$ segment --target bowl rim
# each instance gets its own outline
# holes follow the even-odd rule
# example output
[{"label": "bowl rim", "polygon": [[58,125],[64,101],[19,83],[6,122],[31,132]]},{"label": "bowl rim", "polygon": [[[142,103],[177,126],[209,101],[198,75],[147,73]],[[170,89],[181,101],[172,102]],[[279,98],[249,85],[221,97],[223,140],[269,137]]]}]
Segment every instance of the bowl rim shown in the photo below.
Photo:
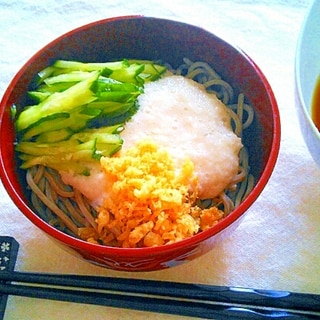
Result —
[{"label": "bowl rim", "polygon": [[[125,248],[113,247],[90,243],[67,234],[53,227],[43,220],[34,212],[26,204],[16,191],[7,174],[2,156],[0,160],[0,175],[3,183],[9,195],[15,204],[29,220],[48,235],[67,245],[87,252],[110,255],[142,257],[151,254],[167,253],[188,247],[192,247],[209,238],[220,233],[231,225],[245,214],[248,209],[260,195],[271,176],[276,164],[279,152],[281,136],[280,115],[277,102],[272,89],[267,79],[261,70],[253,60],[241,49],[233,45],[211,32],[209,32],[226,45],[230,47],[241,55],[243,59],[247,60],[252,66],[262,82],[271,105],[273,121],[272,143],[269,157],[258,181],[245,200],[226,217],[216,225],[193,236],[175,243],[152,247],[134,248]],[[26,70],[30,62],[40,56],[44,51],[62,39],[80,31],[91,27],[98,24],[106,24],[110,22],[129,19],[152,19],[173,22],[180,24],[189,26],[207,31],[203,28],[189,23],[163,18],[149,16],[135,15],[112,17],[99,20],[77,27],[59,36],[44,46],[28,59],[12,79],[7,88],[0,103],[1,111],[0,117],[2,119],[6,103],[10,95],[12,90],[20,77]]]}]

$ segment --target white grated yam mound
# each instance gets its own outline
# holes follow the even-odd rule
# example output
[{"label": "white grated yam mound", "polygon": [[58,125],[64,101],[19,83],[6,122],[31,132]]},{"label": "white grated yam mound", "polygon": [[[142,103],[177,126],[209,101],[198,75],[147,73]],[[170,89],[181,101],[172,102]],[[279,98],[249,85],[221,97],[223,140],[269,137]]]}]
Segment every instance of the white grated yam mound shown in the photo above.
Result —
[{"label": "white grated yam mound", "polygon": [[91,167],[89,176],[81,175],[76,175],[72,172],[65,172],[61,171],[59,172],[62,180],[65,184],[69,185],[78,190],[89,200],[94,207],[102,205],[103,200],[107,195],[105,191],[106,189],[106,178],[100,166],[98,161],[97,164]]},{"label": "white grated yam mound", "polygon": [[122,150],[126,150],[146,138],[167,149],[175,160],[178,168],[187,156],[193,161],[195,168],[195,173],[198,177],[199,197],[203,199],[215,197],[229,185],[238,171],[239,163],[238,154],[242,146],[241,139],[235,135],[231,128],[230,117],[224,104],[213,94],[208,94],[204,88],[194,81],[181,76],[170,76],[145,85],[145,93],[139,96],[140,109],[131,121],[127,123],[122,135],[124,142]]},{"label": "white grated yam mound", "polygon": [[[202,199],[215,197],[225,189],[232,181],[238,170],[239,162],[238,153],[242,146],[241,141],[232,131],[230,123],[230,117],[224,104],[212,94],[208,94],[203,87],[194,81],[180,76],[170,76],[145,85],[145,93],[139,96],[140,108],[131,121],[127,123],[125,129],[121,134],[124,140],[122,151],[132,147],[139,141],[148,139],[154,142],[160,147],[166,148],[176,162],[177,171],[187,157],[194,162],[194,172],[198,177],[199,197]],[[105,192],[107,180],[97,162],[97,167],[93,168],[90,176],[80,176],[65,172],[60,172],[63,181],[82,192],[94,205],[102,205],[103,198],[107,196]]]}]

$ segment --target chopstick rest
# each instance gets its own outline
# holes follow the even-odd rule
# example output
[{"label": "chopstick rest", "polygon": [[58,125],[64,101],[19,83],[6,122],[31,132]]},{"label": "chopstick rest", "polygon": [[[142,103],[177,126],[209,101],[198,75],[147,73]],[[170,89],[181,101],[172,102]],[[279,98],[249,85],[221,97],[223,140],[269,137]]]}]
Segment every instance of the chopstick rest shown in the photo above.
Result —
[{"label": "chopstick rest", "polygon": [[[10,272],[14,270],[15,265],[18,253],[19,245],[17,241],[12,237],[8,236],[0,236],[0,272]],[[0,319],[3,319],[6,307],[8,295],[6,294],[0,294]],[[0,280],[1,285],[4,281]]]}]

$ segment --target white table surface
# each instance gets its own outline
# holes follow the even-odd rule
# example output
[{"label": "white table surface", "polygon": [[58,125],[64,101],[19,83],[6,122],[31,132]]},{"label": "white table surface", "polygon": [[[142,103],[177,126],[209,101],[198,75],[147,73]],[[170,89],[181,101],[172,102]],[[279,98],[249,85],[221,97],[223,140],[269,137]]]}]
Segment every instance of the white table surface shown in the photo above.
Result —
[{"label": "white table surface", "polygon": [[[204,256],[186,264],[167,270],[145,273],[117,272],[91,265],[74,257],[67,253],[50,240],[24,217],[14,205],[1,184],[0,189],[1,219],[0,234],[12,236],[20,243],[20,247],[16,270],[25,271],[72,273],[191,282],[217,285],[236,286],[315,293],[320,293],[320,187],[320,170],[313,161],[302,139],[294,103],[294,62],[296,45],[302,21],[311,0],[197,0],[106,1],[54,0],[39,1],[25,0],[0,0],[0,96],[4,93],[10,81],[23,64],[39,49],[60,35],[74,28],[93,21],[114,16],[136,14],[169,18],[194,24],[205,28],[241,48],[254,59],[266,76],[274,91],[280,110],[282,125],[282,135],[279,159],[269,183],[259,198],[249,211],[239,228],[228,238]],[[179,319],[183,317],[124,310],[113,308],[9,296],[5,319],[144,319],[148,317],[154,319]]]}]

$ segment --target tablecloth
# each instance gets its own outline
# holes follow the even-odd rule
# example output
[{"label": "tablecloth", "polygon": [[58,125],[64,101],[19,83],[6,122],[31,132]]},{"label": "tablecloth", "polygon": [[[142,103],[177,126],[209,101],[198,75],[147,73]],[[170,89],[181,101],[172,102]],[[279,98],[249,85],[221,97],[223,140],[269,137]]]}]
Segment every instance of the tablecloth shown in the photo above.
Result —
[{"label": "tablecloth", "polygon": [[[256,62],[268,79],[273,89],[279,106],[282,125],[282,134],[279,158],[271,179],[259,198],[249,210],[240,226],[226,239],[205,255],[189,263],[161,271],[142,273],[117,272],[89,264],[65,252],[28,221],[15,206],[0,183],[0,235],[14,236],[21,246],[15,270],[45,272],[72,273],[187,282],[316,293],[320,294],[320,187],[320,170],[312,159],[301,136],[294,100],[294,62],[297,40],[303,19],[309,5],[310,0],[176,0],[172,1],[160,0],[137,1],[117,0],[112,1],[48,0],[39,1],[27,0],[0,0],[0,7],[0,96],[4,93],[10,81],[23,64],[39,49],[60,35],[78,26],[107,17],[135,14],[168,18],[201,26],[244,50]],[[148,317],[154,319],[184,319],[182,317],[63,302],[17,297],[9,297],[4,319],[144,319]]]}]

